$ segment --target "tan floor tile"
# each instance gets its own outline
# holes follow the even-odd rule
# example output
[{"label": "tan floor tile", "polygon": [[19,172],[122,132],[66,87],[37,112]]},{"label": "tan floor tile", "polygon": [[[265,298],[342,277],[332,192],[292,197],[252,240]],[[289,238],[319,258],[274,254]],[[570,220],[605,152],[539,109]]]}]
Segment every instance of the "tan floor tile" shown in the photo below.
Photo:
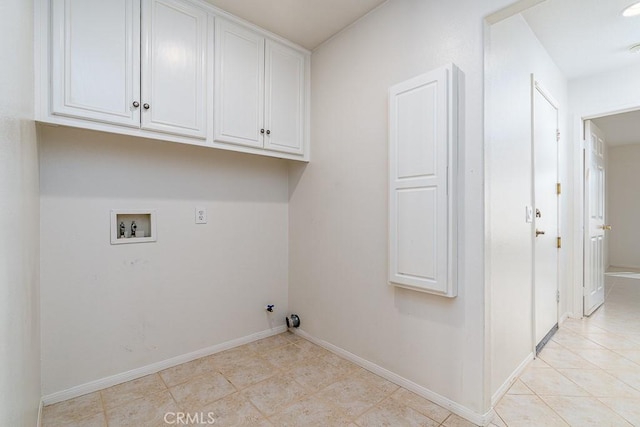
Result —
[{"label": "tan floor tile", "polygon": [[414,426],[435,427],[439,425],[438,423],[415,410],[393,399],[387,399],[362,415],[355,422],[362,427],[397,426]]},{"label": "tan floor tile", "polygon": [[616,350],[616,352],[628,359],[640,365],[640,350]]},{"label": "tan floor tile", "polygon": [[311,426],[343,426],[348,427],[351,423],[351,417],[343,410],[315,396],[311,396],[303,399],[286,408],[269,419],[276,426],[288,427]]},{"label": "tan floor tile", "polygon": [[207,362],[212,362],[217,369],[223,369],[238,366],[242,366],[243,362],[252,358],[258,357],[258,354],[245,345],[208,356]]},{"label": "tan floor tile", "polygon": [[43,408],[43,418],[45,421],[45,425],[61,425],[90,417],[103,411],[102,401],[99,392],[95,392],[62,402],[51,405]]},{"label": "tan floor tile", "polygon": [[294,381],[291,375],[285,374],[280,374],[244,389],[241,393],[246,397],[265,415],[270,416],[278,412],[288,405],[303,397],[307,394],[307,390],[301,385]]},{"label": "tan floor tile", "polygon": [[360,377],[352,376],[337,382],[324,389],[318,393],[319,397],[332,403],[348,412],[349,416],[358,416],[382,401],[386,397],[388,393],[380,389],[373,387],[371,382]]},{"label": "tan floor tile", "polygon": [[319,390],[337,381],[354,371],[342,365],[332,365],[322,358],[311,358],[287,370],[296,381],[311,390]]},{"label": "tan floor tile", "polygon": [[640,397],[640,392],[622,382],[613,376],[602,370],[561,369],[560,372],[586,390],[592,395],[596,397]]},{"label": "tan floor tile", "polygon": [[267,361],[261,358],[255,357],[244,360],[242,364],[235,365],[229,365],[220,369],[220,372],[235,386],[239,389],[244,388],[252,384],[259,382],[279,373],[279,369]]},{"label": "tan floor tile", "polygon": [[361,367],[333,353],[329,352],[329,353],[322,356],[322,359],[335,366],[340,367],[340,369],[350,370],[355,371]]},{"label": "tan floor tile", "polygon": [[363,368],[358,368],[354,374],[355,376],[360,378],[368,382],[373,386],[381,390],[386,394],[390,394],[394,392],[399,389],[398,385],[387,380]]},{"label": "tan floor tile", "polygon": [[181,407],[186,410],[195,410],[235,392],[235,387],[223,376],[219,373],[210,373],[170,388],[170,392]]},{"label": "tan floor tile", "polygon": [[636,350],[640,350],[640,344],[633,341],[627,340],[620,336],[608,333],[600,334],[593,333],[588,335],[589,339],[601,345],[606,348],[611,349],[619,349]]},{"label": "tan floor tile", "polygon": [[116,407],[147,395],[157,393],[167,389],[164,383],[158,374],[152,374],[141,378],[123,383],[100,391],[104,405],[106,410]]},{"label": "tan floor tile", "polygon": [[586,427],[590,426],[597,427],[631,427],[631,425],[613,411],[593,397],[576,397],[554,396],[545,396],[541,398],[556,412],[566,420],[572,426]]},{"label": "tan floor tile", "polygon": [[640,390],[640,372],[636,369],[610,369],[612,370],[607,370],[607,372],[623,382],[637,390]]},{"label": "tan floor tile", "polygon": [[585,359],[600,368],[605,369],[621,369],[630,368],[628,369],[637,368],[640,372],[640,365],[637,364],[624,357],[616,352],[604,348],[597,350],[592,349],[586,350],[579,350],[578,354]]},{"label": "tan floor tile", "polygon": [[600,398],[599,400],[618,414],[624,418],[634,426],[640,426],[640,398]]},{"label": "tan floor tile", "polygon": [[416,394],[402,387],[391,395],[391,398],[410,407],[415,410],[440,423],[442,423],[451,413],[450,411]]},{"label": "tan floor tile", "polygon": [[211,412],[215,421],[215,426],[244,426],[249,427],[265,425],[270,425],[261,413],[243,396],[239,393],[234,393],[205,406],[200,412],[208,415]]},{"label": "tan floor tile", "polygon": [[65,420],[58,418],[51,418],[43,415],[42,427],[107,427],[107,424],[104,412],[100,412],[85,418],[70,420]]},{"label": "tan floor tile", "polygon": [[587,396],[590,394],[581,387],[557,371],[551,368],[537,368],[528,370],[520,377],[520,381],[535,393],[541,395],[554,395],[577,396]]},{"label": "tan floor tile", "polygon": [[266,352],[261,353],[260,356],[271,363],[280,368],[288,368],[289,366],[305,361],[306,356],[301,348],[293,344],[289,344],[289,345]]},{"label": "tan floor tile", "polygon": [[594,369],[597,367],[577,354],[567,349],[561,348],[562,349],[544,348],[539,355],[540,358],[552,367],[557,368],[571,368],[590,369]]},{"label": "tan floor tile", "polygon": [[509,427],[565,427],[569,425],[546,404],[537,396],[519,395],[505,395],[501,400],[496,407],[496,412]]},{"label": "tan floor tile", "polygon": [[537,357],[530,362],[525,370],[526,372],[526,369],[545,368],[550,368],[551,366],[545,362],[545,361],[538,357]]},{"label": "tan floor tile", "polygon": [[565,347],[571,350],[584,349],[600,349],[604,348],[600,345],[576,333],[564,330],[560,330],[553,336],[552,340]]},{"label": "tan floor tile", "polygon": [[246,348],[257,353],[268,351],[291,344],[291,340],[287,338],[286,334],[280,334],[269,337],[247,344],[246,343]]},{"label": "tan floor tile", "polygon": [[180,409],[173,399],[168,391],[152,394],[109,410],[107,410],[107,419],[109,427],[157,427],[165,425],[165,416],[169,413],[173,414],[180,411]]},{"label": "tan floor tile", "polygon": [[507,392],[507,394],[529,395],[534,394],[532,390],[527,387],[520,379],[517,379],[512,385]]},{"label": "tan floor tile", "polygon": [[295,343],[295,346],[299,347],[306,358],[321,357],[326,355],[330,353],[329,351],[309,341],[305,340],[300,340]]},{"label": "tan floor tile", "polygon": [[289,330],[281,334],[283,336],[287,339],[292,342],[296,342],[304,338],[301,337],[301,336],[294,333]]},{"label": "tan floor tile", "polygon": [[442,425],[444,427],[477,427],[477,425],[455,414],[451,414],[445,421]]},{"label": "tan floor tile", "polygon": [[171,387],[207,373],[215,372],[217,368],[214,365],[209,357],[204,357],[163,370],[159,372],[162,379],[168,387]]},{"label": "tan floor tile", "polygon": [[508,427],[505,422],[501,419],[497,412],[491,421],[492,422],[488,425],[491,427]]}]

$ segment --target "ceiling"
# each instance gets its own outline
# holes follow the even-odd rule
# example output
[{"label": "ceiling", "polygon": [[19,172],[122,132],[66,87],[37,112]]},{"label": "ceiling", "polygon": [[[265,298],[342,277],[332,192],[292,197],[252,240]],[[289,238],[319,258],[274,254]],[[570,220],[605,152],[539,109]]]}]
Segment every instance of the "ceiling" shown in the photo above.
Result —
[{"label": "ceiling", "polygon": [[312,50],[331,37],[382,3],[387,0],[223,0],[206,0],[211,4],[283,37],[308,49]]},{"label": "ceiling", "polygon": [[640,16],[625,18],[621,12],[635,0],[547,0],[521,13],[531,28],[560,69],[570,79],[603,72],[640,63],[640,53],[633,54],[628,51],[631,46],[640,43]]},{"label": "ceiling", "polygon": [[615,146],[636,144],[640,144],[640,111],[634,111],[599,118],[591,120],[603,131],[608,146]]}]

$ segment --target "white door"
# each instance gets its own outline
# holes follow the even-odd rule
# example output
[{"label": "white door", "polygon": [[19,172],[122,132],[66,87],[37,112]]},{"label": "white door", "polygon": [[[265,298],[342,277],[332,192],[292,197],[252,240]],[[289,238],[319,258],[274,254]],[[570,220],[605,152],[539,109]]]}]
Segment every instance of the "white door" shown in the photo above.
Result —
[{"label": "white door", "polygon": [[533,113],[534,188],[534,243],[534,265],[535,343],[539,344],[557,325],[558,317],[558,199],[557,191],[558,173],[558,112],[557,103],[536,83],[534,84]]},{"label": "white door", "polygon": [[140,108],[135,106],[140,103],[140,0],[52,0],[52,113],[56,114],[136,127],[140,126]]},{"label": "white door", "polygon": [[265,126],[264,147],[271,150],[297,154],[302,154],[304,137],[303,133],[305,92],[305,58],[303,54],[273,41],[267,39],[265,58]]},{"label": "white door", "polygon": [[205,138],[207,114],[206,108],[207,94],[207,12],[189,3],[178,0],[143,0],[142,9],[142,94],[141,98],[142,118],[142,128],[195,137]]},{"label": "white door", "polygon": [[585,121],[585,177],[584,200],[585,212],[584,273],[584,315],[591,315],[604,301],[604,274],[605,270],[604,259],[604,248],[605,216],[605,165],[604,161],[606,146],[603,134],[592,121]]},{"label": "white door", "polygon": [[215,65],[216,69],[215,82],[214,140],[219,141],[254,147],[263,147],[263,135],[267,132],[263,125],[264,121],[264,61],[265,39],[260,35],[216,17]]}]

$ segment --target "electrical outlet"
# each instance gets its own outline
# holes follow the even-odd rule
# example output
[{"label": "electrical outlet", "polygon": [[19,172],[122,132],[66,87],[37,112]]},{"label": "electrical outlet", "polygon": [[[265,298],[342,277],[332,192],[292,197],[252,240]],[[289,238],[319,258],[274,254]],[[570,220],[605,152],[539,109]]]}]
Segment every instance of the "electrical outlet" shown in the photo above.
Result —
[{"label": "electrical outlet", "polygon": [[206,208],[202,207],[196,207],[195,210],[195,223],[198,224],[206,224],[207,222],[207,212]]}]

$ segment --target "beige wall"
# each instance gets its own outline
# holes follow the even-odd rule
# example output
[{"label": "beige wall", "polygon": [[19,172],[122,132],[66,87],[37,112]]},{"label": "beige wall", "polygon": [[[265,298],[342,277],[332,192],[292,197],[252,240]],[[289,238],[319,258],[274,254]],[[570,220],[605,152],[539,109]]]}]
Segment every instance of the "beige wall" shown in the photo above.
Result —
[{"label": "beige wall", "polygon": [[[485,326],[483,151],[483,17],[509,1],[486,1],[437,2],[418,0],[391,0],[316,50],[312,57],[312,162],[304,169],[292,170],[290,189],[290,306],[300,317],[305,331],[389,370],[477,414],[482,414],[489,408],[485,396]],[[461,219],[459,261],[459,296],[451,299],[393,287],[387,283],[387,121],[388,87],[449,62],[457,63],[465,77],[461,158],[462,189],[460,193]]]},{"label": "beige wall", "polygon": [[33,120],[33,5],[31,1],[19,0],[7,0],[0,3],[0,87],[0,228],[1,232],[0,245],[0,426],[36,426],[40,397],[40,340],[38,267],[39,259],[38,155],[35,126]]},{"label": "beige wall", "polygon": [[613,224],[613,229],[609,234],[609,262],[612,266],[640,268],[640,227],[638,219],[640,215],[640,196],[637,185],[640,181],[640,144],[635,145],[615,146],[608,146],[607,179],[608,224]]},{"label": "beige wall", "polygon": [[515,370],[532,353],[532,296],[533,252],[532,225],[525,222],[525,206],[533,206],[532,186],[531,105],[531,73],[559,104],[560,131],[563,136],[559,146],[559,176],[564,188],[560,201],[560,226],[565,244],[559,255],[561,302],[558,315],[566,314],[568,289],[572,272],[569,261],[572,257],[571,221],[573,208],[572,183],[571,139],[568,135],[568,94],[567,81],[521,15],[516,15],[491,26],[487,62],[487,109],[486,172],[488,193],[486,206],[490,227],[488,231],[489,247],[489,271],[491,298],[491,391],[496,394]]},{"label": "beige wall", "polygon": [[[45,396],[80,385],[283,325],[287,307],[288,235],[288,170],[286,161],[217,150],[60,127],[43,126],[40,133],[41,153],[42,342],[43,392]],[[110,209],[157,209],[157,242],[120,245],[110,245]],[[208,208],[208,225],[194,224],[196,206]],[[264,307],[268,303],[276,303],[277,313],[268,318]]]}]

